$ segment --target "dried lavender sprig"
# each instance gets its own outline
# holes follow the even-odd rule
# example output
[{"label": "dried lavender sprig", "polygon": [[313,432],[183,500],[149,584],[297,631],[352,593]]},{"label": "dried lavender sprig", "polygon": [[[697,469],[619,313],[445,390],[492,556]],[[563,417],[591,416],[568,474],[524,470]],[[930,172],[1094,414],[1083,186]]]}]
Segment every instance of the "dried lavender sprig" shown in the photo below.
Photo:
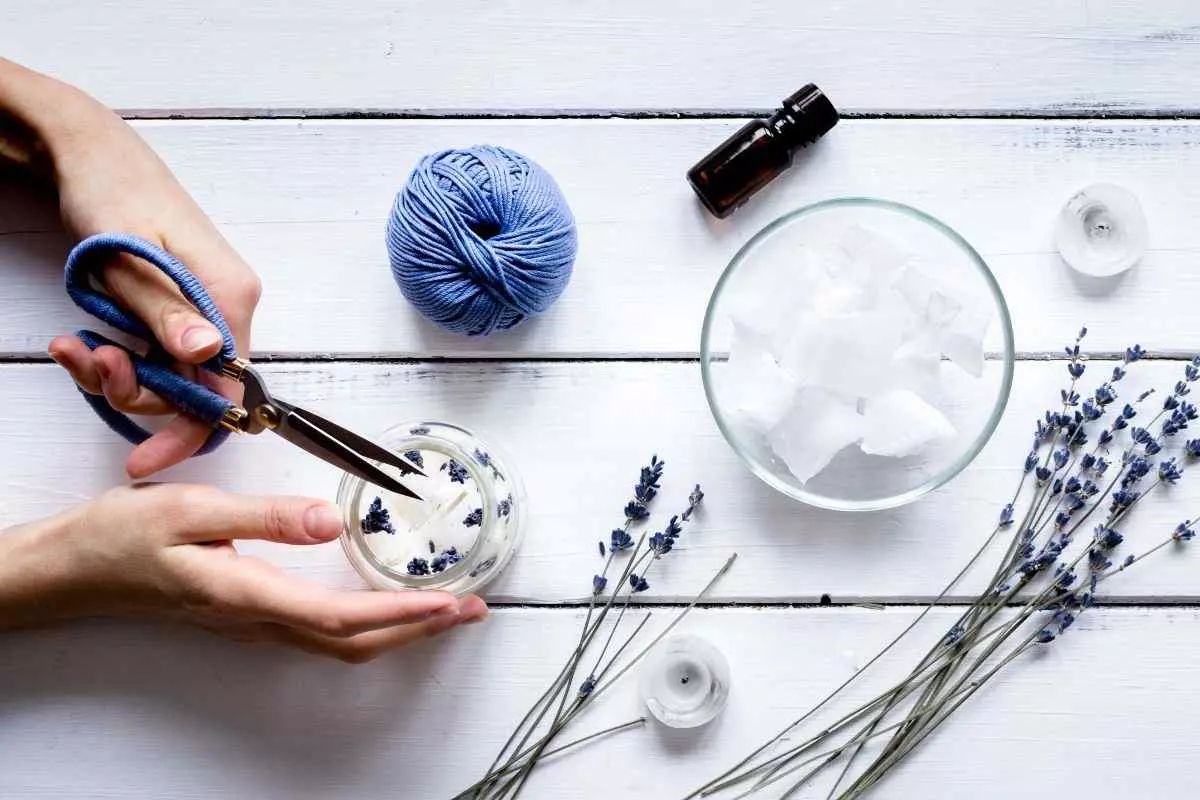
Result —
[{"label": "dried lavender sprig", "polygon": [[[594,623],[591,619],[594,608],[594,600],[590,603],[582,634],[579,641],[564,665],[558,676],[518,724],[488,770],[490,775],[501,762],[509,748],[516,742],[515,750],[523,747],[544,718],[558,692],[569,692],[579,660],[596,634],[616,599],[616,590],[596,614]],[[634,564],[634,559],[630,559],[625,568],[618,586],[625,581]],[[638,540],[634,548],[635,555],[641,549],[645,538],[644,534]],[[521,732],[527,725],[528,729],[522,737]]]},{"label": "dried lavender sprig", "polygon": [[[924,686],[923,690],[914,707],[919,710],[930,698],[936,696],[946,676],[954,671],[956,664],[952,662],[941,667],[938,674]],[[896,694],[891,697],[873,721],[865,727],[863,733],[867,736],[890,714],[892,710],[909,692],[905,691],[901,694]],[[859,744],[851,754],[838,777],[831,788],[828,797],[832,798],[860,753],[864,744]],[[964,626],[975,623],[978,613],[978,601],[967,610],[947,635],[948,638],[952,636],[955,630],[965,630]],[[1066,451],[1054,450],[1053,443],[1045,458],[1050,459],[1052,452],[1055,456],[1055,468],[1050,474],[1059,471],[1067,462],[1067,458],[1058,456]],[[1005,527],[1012,522],[1013,502],[1004,507],[1000,516],[1000,527]],[[914,672],[919,672],[937,652],[936,646],[922,658]],[[988,596],[997,583],[999,576],[1004,574],[1002,566],[991,581],[984,596]],[[1021,489],[1024,484],[1024,475],[1028,473],[1028,468],[1019,482],[1015,497],[1019,497]],[[1073,381],[1071,387],[1070,394],[1074,395],[1074,381],[1083,370],[1072,372]],[[1037,497],[1032,504],[1031,510],[1021,524],[1025,525],[1033,509],[1038,506]],[[1069,403],[1068,392],[1064,390],[1064,406]],[[1044,488],[1049,482],[1043,478],[1040,482],[1044,493]],[[782,767],[778,767],[764,778],[768,778]],[[1010,556],[1006,555],[1002,563],[1009,560]],[[1013,545],[1018,541],[1018,537],[1014,536]],[[1078,351],[1078,339],[1074,350]],[[819,769],[822,769],[829,764],[823,764]],[[1010,545],[1010,553],[1014,546]],[[963,651],[960,646],[959,653]],[[1071,465],[1066,470],[1070,471]],[[1073,432],[1070,436],[1074,437]]]},{"label": "dried lavender sprig", "polygon": [[[904,757],[977,691],[1012,661],[1024,653],[1032,642],[1031,637],[990,670],[967,686],[955,693],[956,700],[945,712],[925,727],[918,739],[910,744],[907,749],[891,755],[889,762],[881,766],[868,782],[859,787],[859,782],[864,781],[862,777],[844,793],[837,800],[851,800],[858,797],[877,782],[888,769]],[[783,797],[790,796],[786,793]]]},{"label": "dried lavender sprig", "polygon": [[[1097,583],[1101,583],[1145,559],[1174,543],[1186,542],[1195,538],[1195,530],[1192,526],[1192,516],[1178,524],[1174,532],[1163,541],[1143,553],[1136,555],[1131,555],[1120,565],[1114,567],[1098,576]],[[973,692],[1006,664],[1028,648],[1027,644],[1018,646],[999,664],[979,679],[966,687],[960,688],[951,694],[948,699],[959,697],[961,693],[969,690]],[[842,753],[853,744],[853,740],[831,751],[827,751],[797,764],[787,765],[787,769],[780,772],[780,776],[795,771],[801,765],[807,764],[832,752]],[[1049,606],[1062,602],[1070,595],[1078,593],[1079,589],[1073,589],[1051,597],[1039,610],[1044,610]],[[989,628],[989,630],[979,634],[977,641],[994,637],[1009,627],[1009,622],[1004,622],[1004,624]],[[835,724],[805,743],[809,746],[824,738],[827,734],[836,732],[840,727],[845,727],[845,723]],[[779,778],[767,776],[755,784],[755,789],[762,788],[768,784],[779,780]],[[876,732],[877,735],[907,724],[909,720],[905,720]],[[734,780],[713,788],[712,793],[727,788],[740,781]],[[865,710],[878,703],[882,698],[887,696],[887,692],[869,703],[859,707]],[[918,716],[929,716],[938,710],[937,707],[920,711]],[[863,716],[861,711],[853,716]],[[1037,638],[1037,631],[1031,635]],[[1038,643],[1036,638],[1033,643]],[[930,672],[928,667],[925,672]],[[876,736],[869,736],[870,739]]]},{"label": "dried lavender sprig", "polygon": [[[951,693],[958,688],[988,660],[999,646],[1038,609],[1046,593],[1052,590],[1058,583],[1052,583],[1026,605],[1010,622],[1006,623],[1001,635],[979,656],[973,662],[951,687]],[[940,723],[926,720],[919,725],[907,727],[894,737],[883,754],[874,761],[868,771],[883,763],[895,763],[888,760],[894,752],[908,753],[912,748],[906,744],[910,737],[916,737],[915,741],[919,742],[925,738],[924,729]],[[944,695],[931,698],[923,696],[909,713],[910,718],[916,715],[924,719],[924,707],[943,708],[947,702]],[[972,649],[962,649],[963,657],[950,666],[946,678],[957,670],[959,664]],[[1087,553],[1085,549],[1066,570],[1064,574],[1071,574]],[[1129,510],[1133,503],[1110,515],[1112,523]],[[1030,637],[1039,637],[1039,632],[1035,631]],[[1146,496],[1148,490],[1136,499]]]},{"label": "dried lavender sprig", "polygon": [[[634,497],[625,505],[624,512],[625,521],[623,527],[613,533],[613,540],[603,572],[593,579],[593,590],[579,639],[559,676],[523,718],[499,752],[488,770],[489,774],[497,767],[522,730],[536,713],[537,717],[526,736],[524,742],[544,717],[545,709],[539,712],[539,707],[561,689],[566,697],[566,690],[573,682],[575,669],[583,652],[598,628],[591,627],[597,597],[607,583],[607,573],[616,551],[626,548],[625,542],[632,540],[628,532],[631,525],[649,516],[648,506],[658,493],[665,463],[653,454],[649,464],[641,469],[633,491]],[[615,591],[601,613],[601,621],[617,595]],[[628,565],[618,584],[623,584],[632,568]],[[604,555],[603,542],[600,553]],[[637,550],[642,546],[639,539]]]},{"label": "dried lavender sprig", "polygon": [[[743,766],[768,747],[775,741],[773,740],[767,743],[764,747],[753,753],[742,762],[727,773],[727,775],[737,771],[741,767]],[[1140,358],[1141,348],[1136,346],[1127,352],[1126,364],[1136,360]],[[1114,368],[1114,381],[1119,379],[1124,376],[1124,372],[1123,367]],[[1108,388],[1104,389],[1105,394],[1104,398],[1107,402],[1111,402],[1115,397]],[[1082,369],[1077,371],[1072,371],[1072,380],[1077,379],[1082,372]],[[1018,535],[1014,537],[1014,543],[1019,542],[1019,537],[1022,533],[1022,529],[1018,529]],[[1200,442],[1198,441],[1196,450],[1198,455],[1200,455]],[[993,536],[989,537],[989,543],[995,535],[995,530],[992,535]],[[1135,357],[1129,354],[1135,352],[1139,354]],[[1031,508],[1036,508],[1036,502],[1035,504],[1031,504]],[[1073,468],[1074,464],[1074,460],[1072,460],[1071,468]],[[1020,491],[1020,487],[1019,485],[1017,493],[1019,495]],[[1078,348],[1074,348],[1076,356]],[[792,728],[790,726],[784,733],[785,733]],[[1008,561],[1011,559],[1007,558],[1003,561]],[[1049,459],[1049,452],[1047,455],[1047,459]],[[1002,523],[1005,521],[1002,516]],[[1022,485],[1024,481],[1024,478],[1022,478]],[[1061,503],[1061,498],[1059,502]],[[1069,353],[1072,351],[1068,351]],[[1098,392],[1101,390],[1097,390]],[[1064,400],[1066,399],[1064,396]],[[1009,513],[1011,514],[1011,510]],[[836,691],[840,691],[840,689]],[[803,721],[803,719],[799,721]],[[1073,385],[1072,390],[1073,392]]]},{"label": "dried lavender sprig", "polygon": [[[645,717],[641,717],[619,725],[612,726],[582,737],[573,740],[543,752],[540,758],[543,760],[593,740],[625,731],[637,727],[643,726],[647,721]],[[513,763],[498,770],[498,774],[502,775],[517,769],[522,765]],[[515,756],[516,760],[522,758],[534,749],[531,746]],[[458,800],[464,795],[461,793],[455,796],[454,800]]]},{"label": "dried lavender sprig", "polygon": [[709,788],[730,777],[749,764],[757,757],[781,740],[827,705],[867,670],[885,656],[927,616],[934,607],[938,606],[986,552],[1004,527],[998,524],[963,568],[954,576],[934,599],[918,615],[913,621],[868,660],[864,666],[835,688],[804,714],[784,727],[779,733],[757,748],[732,767],[681,799],[692,800],[705,794]]},{"label": "dried lavender sprig", "polygon": [[[856,737],[842,744],[811,756],[795,764],[789,765],[788,769],[780,772],[770,779],[765,779],[755,784],[752,788],[732,799],[737,800],[747,797],[771,784],[776,783],[803,767],[823,758],[828,758],[826,763],[806,774],[799,783],[792,785],[788,791],[793,792],[835,760],[851,747],[860,747],[870,740],[878,738],[906,724],[904,719],[860,738]],[[1000,670],[1001,664],[979,680],[980,686]],[[965,687],[960,693],[964,693],[968,691]],[[931,709],[928,713],[934,713]],[[720,791],[719,787],[714,791]]]},{"label": "dried lavender sprig", "polygon": [[[1012,510],[1013,504],[1010,504],[1002,511],[1000,520],[1001,528],[1008,524],[1012,521]],[[1026,470],[1022,474],[1022,478],[1015,493],[1014,498],[1019,496],[1022,486],[1024,486],[1025,476],[1031,468],[1033,463],[1031,454],[1031,459],[1027,459],[1026,466]],[[894,704],[899,701],[899,697],[893,696],[893,697],[881,713],[880,717],[877,718],[876,723],[888,714],[888,713]],[[1045,491],[1044,487],[1049,484],[1048,477],[1052,474],[1052,470],[1046,470],[1046,477],[1040,477],[1040,484],[1043,488],[1043,494]],[[1027,513],[1025,521],[1022,521],[1022,527],[1028,524],[1028,516],[1032,515],[1033,511],[1037,509],[1038,505],[1037,500],[1031,504],[1031,511]],[[857,756],[858,752],[857,749],[847,761],[846,768],[842,773],[843,778],[852,764],[853,758]],[[937,680],[925,687],[925,695],[926,697],[931,690],[935,692],[938,685]],[[1078,378],[1081,371],[1071,373],[1073,381],[1072,386],[1069,391],[1070,395],[1075,395],[1074,388],[1074,380]],[[929,661],[929,657],[936,654],[936,650],[931,650],[922,661],[922,665]],[[1051,452],[1055,452],[1054,447],[1051,442],[1051,446],[1045,457],[1046,459],[1046,463],[1049,463]],[[1056,459],[1056,470],[1062,467],[1063,463],[1066,463],[1066,459]],[[1070,402],[1068,398],[1068,391],[1064,391],[1063,394],[1064,408]],[[972,612],[969,612],[964,615],[964,619],[969,620],[971,619]],[[834,785],[832,794],[842,779],[840,776],[839,779]],[[992,580],[991,585],[995,585],[996,577]],[[1014,546],[1019,537],[1014,537]],[[1078,351],[1078,342],[1077,340],[1075,350]],[[1108,390],[1109,395],[1113,397],[1111,390]],[[997,577],[1003,574],[1001,572],[997,572]],[[1014,548],[1010,545],[1010,552]],[[1010,557],[1006,557],[1006,562]],[[1070,349],[1068,349],[1068,353],[1070,353]],[[1112,402],[1110,398],[1108,402]],[[917,669],[921,669],[919,665]],[[868,729],[872,728],[870,725]]]},{"label": "dried lavender sprig", "polygon": [[[638,663],[666,636],[686,618],[696,606],[705,600],[716,585],[732,567],[738,556],[734,552],[725,563],[688,605],[677,614],[673,620],[611,677],[598,683],[593,691],[584,699],[590,702],[612,687],[618,680]],[[526,769],[524,776],[518,784],[512,796],[516,798],[530,774],[531,767]],[[567,719],[568,721],[582,709],[584,703],[580,703],[574,711]],[[616,655],[605,672],[615,664]]]},{"label": "dried lavender sprig", "polygon": [[901,760],[931,733],[992,677],[1013,660],[1028,650],[1036,640],[1037,632],[1032,633],[1005,658],[990,671],[967,686],[965,692],[955,692],[956,700],[932,721],[922,726],[916,739],[891,753],[871,772],[865,773],[846,792],[839,796],[838,800],[852,800],[859,797],[868,789],[880,780],[893,765]]},{"label": "dried lavender sprig", "polygon": [[[455,800],[468,796],[472,790],[501,776],[518,767],[517,762],[529,754],[551,742],[582,708],[587,701],[586,697],[576,697],[575,703],[566,717],[560,720],[555,720],[545,734],[531,744],[522,744],[523,749],[516,753],[503,765],[486,775],[462,793],[456,796]],[[648,612],[614,655],[613,659],[618,658],[641,631],[653,615]],[[539,758],[544,757],[553,751],[545,751]],[[505,786],[500,788],[515,788],[515,780],[512,786]]]},{"label": "dried lavender sprig", "polygon": [[[615,593],[597,613],[598,618],[592,623],[592,616],[595,609],[595,596],[590,603],[581,638],[557,676],[519,722],[488,769],[488,776],[492,775],[510,749],[516,742],[516,749],[520,749],[526,743],[545,715],[557,692],[566,690],[571,684],[573,673],[572,667],[577,665],[579,658],[598,629],[616,597]],[[641,549],[643,537],[636,544],[635,549]],[[627,573],[632,564],[632,559],[626,567]],[[528,730],[522,737],[522,732],[528,725]],[[477,794],[473,796],[481,798],[485,795]],[[485,776],[484,781],[489,779]]]},{"label": "dried lavender sprig", "polygon": [[646,557],[649,561],[639,575],[631,570],[630,575],[633,582],[632,589],[628,593],[616,620],[588,678],[594,678],[597,669],[607,653],[615,634],[621,623],[634,595],[648,588],[646,574],[655,562],[671,552],[683,531],[682,522],[689,521],[695,511],[700,505],[704,495],[698,484],[689,496],[687,507],[678,515],[671,517],[664,529],[648,538],[649,547]]}]

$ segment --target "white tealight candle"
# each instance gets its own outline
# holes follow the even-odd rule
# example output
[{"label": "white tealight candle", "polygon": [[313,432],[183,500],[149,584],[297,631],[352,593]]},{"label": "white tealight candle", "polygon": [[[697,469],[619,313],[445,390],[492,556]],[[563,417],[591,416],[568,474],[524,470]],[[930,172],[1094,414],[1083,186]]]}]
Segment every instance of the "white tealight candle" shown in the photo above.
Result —
[{"label": "white tealight candle", "polygon": [[730,680],[728,663],[723,653],[706,640],[694,635],[671,637],[650,654],[641,671],[640,694],[651,714],[662,723],[672,728],[693,728],[706,724],[722,711],[728,699]]},{"label": "white tealight candle", "polygon": [[1137,198],[1124,188],[1110,184],[1095,184],[1078,192],[1069,199],[1060,214],[1055,233],[1057,248],[1064,261],[1077,271],[1093,277],[1108,277],[1126,271],[1138,262],[1146,250],[1148,241],[1147,222]]}]

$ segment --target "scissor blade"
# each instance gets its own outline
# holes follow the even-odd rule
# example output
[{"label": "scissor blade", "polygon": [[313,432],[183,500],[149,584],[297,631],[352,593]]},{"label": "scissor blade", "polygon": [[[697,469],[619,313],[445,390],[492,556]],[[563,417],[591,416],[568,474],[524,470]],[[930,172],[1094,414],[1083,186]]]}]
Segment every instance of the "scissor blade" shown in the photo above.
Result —
[{"label": "scissor blade", "polygon": [[369,461],[349,446],[315,425],[303,416],[290,409],[283,414],[280,422],[273,430],[279,435],[310,453],[345,471],[386,490],[418,500],[422,499],[419,495]]},{"label": "scissor blade", "polygon": [[373,461],[384,463],[397,468],[405,475],[413,474],[424,477],[425,473],[414,464],[377,444],[314,413],[305,409],[289,405],[289,411],[338,440],[348,445],[359,454]]}]

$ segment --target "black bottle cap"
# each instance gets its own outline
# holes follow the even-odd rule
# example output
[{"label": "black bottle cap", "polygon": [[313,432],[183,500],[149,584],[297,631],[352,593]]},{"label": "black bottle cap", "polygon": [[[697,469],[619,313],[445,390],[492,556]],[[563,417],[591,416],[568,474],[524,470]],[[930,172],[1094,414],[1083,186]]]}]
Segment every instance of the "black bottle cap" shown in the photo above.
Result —
[{"label": "black bottle cap", "polygon": [[835,107],[819,88],[813,84],[807,84],[783,101],[784,113],[791,118],[792,128],[799,140],[811,142],[824,135],[836,125],[839,120],[839,115]]}]

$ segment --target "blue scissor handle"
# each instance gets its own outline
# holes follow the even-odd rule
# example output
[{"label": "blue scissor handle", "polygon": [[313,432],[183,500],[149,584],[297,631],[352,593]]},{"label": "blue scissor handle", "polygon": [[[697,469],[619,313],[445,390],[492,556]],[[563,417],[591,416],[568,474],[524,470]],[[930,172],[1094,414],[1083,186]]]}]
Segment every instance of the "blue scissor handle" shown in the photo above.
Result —
[{"label": "blue scissor handle", "polygon": [[[211,452],[227,438],[228,431],[217,426],[234,403],[205,386],[187,379],[174,370],[148,327],[111,298],[93,288],[91,272],[104,263],[104,256],[122,252],[137,256],[159,268],[177,284],[184,295],[222,335],[224,345],[219,355],[201,366],[219,374],[223,362],[237,358],[236,344],[225,319],[201,283],[180,261],[157,245],[132,235],[107,233],[92,236],[79,243],[69,254],[64,271],[67,293],[81,309],[126,333],[148,341],[151,354],[144,358],[101,335],[84,329],[76,334],[92,351],[100,346],[116,346],[129,354],[139,382],[182,411],[215,427],[199,453]],[[86,400],[109,427],[130,442],[136,445],[152,435],[125,415],[112,408],[104,397],[83,392]]]}]

